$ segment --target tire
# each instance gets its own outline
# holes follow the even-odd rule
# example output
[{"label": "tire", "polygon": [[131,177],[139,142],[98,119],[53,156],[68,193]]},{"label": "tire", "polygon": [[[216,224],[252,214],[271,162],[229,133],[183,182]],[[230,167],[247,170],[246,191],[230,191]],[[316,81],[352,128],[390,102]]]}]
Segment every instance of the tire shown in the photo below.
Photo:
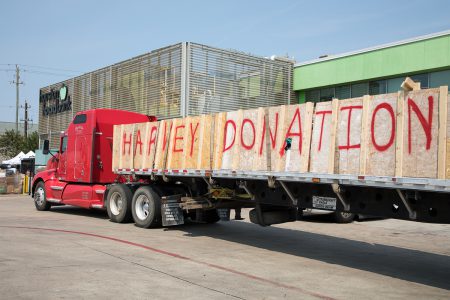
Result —
[{"label": "tire", "polygon": [[206,210],[202,211],[202,221],[208,224],[212,224],[218,222],[220,219],[216,209],[211,209],[213,210]]},{"label": "tire", "polygon": [[123,184],[119,184],[115,185],[112,185],[108,192],[106,202],[106,206],[108,215],[111,221],[118,223],[123,223],[131,221],[131,205],[132,193],[129,187]]},{"label": "tire", "polygon": [[34,194],[34,203],[38,211],[48,211],[51,207],[51,205],[46,199],[45,187],[44,182],[40,181],[36,186]]},{"label": "tire", "polygon": [[151,187],[147,186],[142,186],[136,190],[133,197],[131,207],[133,219],[137,227],[150,228],[160,227],[162,222],[161,211],[161,198]]},{"label": "tire", "polygon": [[334,218],[336,223],[351,223],[355,219],[355,215],[354,213],[346,212],[337,212],[337,210],[334,214]]}]

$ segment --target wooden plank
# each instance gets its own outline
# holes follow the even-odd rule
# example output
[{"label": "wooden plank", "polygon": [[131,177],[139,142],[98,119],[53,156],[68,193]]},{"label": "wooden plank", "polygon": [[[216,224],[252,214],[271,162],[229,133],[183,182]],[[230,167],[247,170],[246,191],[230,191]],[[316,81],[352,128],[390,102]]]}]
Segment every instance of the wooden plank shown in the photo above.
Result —
[{"label": "wooden plank", "polygon": [[172,125],[172,120],[163,120],[159,122],[159,127],[157,141],[157,148],[155,158],[155,169],[164,169],[165,167],[167,152],[170,146],[169,143],[169,133],[171,130],[173,123]]},{"label": "wooden plank", "polygon": [[309,168],[310,153],[311,149],[312,127],[313,125],[314,105],[312,102],[307,102],[305,105],[305,113],[303,131],[304,129],[304,137],[302,149],[303,149],[302,157],[301,162],[300,169],[299,171],[304,173],[308,172]]},{"label": "wooden plank", "polygon": [[242,123],[242,110],[237,111],[228,112],[226,116],[226,120],[223,128],[224,132],[223,144],[222,153],[222,162],[219,169],[232,170],[236,170],[239,162],[239,156],[238,152],[240,141],[240,131],[241,129],[239,125]]},{"label": "wooden plank", "polygon": [[196,168],[199,169],[212,169],[213,155],[214,128],[214,124],[215,124],[213,115],[202,115],[201,118],[200,126],[199,139],[200,143],[198,149],[197,161]]},{"label": "wooden plank", "polygon": [[112,170],[118,169],[120,165],[120,146],[122,130],[122,125],[114,125],[113,130],[113,145]]},{"label": "wooden plank", "polygon": [[369,134],[370,124],[368,124],[369,120],[369,111],[371,108],[371,102],[370,104],[371,97],[366,94],[363,98],[363,106],[362,117],[361,124],[362,122],[361,133],[361,138],[360,161],[360,167],[359,174],[366,175],[367,173],[367,166],[366,162],[367,160],[368,150]]},{"label": "wooden plank", "polygon": [[404,129],[403,131],[404,125],[404,104],[405,92],[399,91],[397,94],[397,111],[396,142],[395,165],[395,177],[402,177],[402,173],[403,167],[402,168],[403,156],[404,134],[403,135]]},{"label": "wooden plank", "polygon": [[364,175],[389,176],[395,176],[396,145],[397,111],[398,93],[392,93],[390,94],[378,95],[372,96],[367,110],[368,114],[366,122],[366,142],[362,142],[362,146],[366,143],[366,148],[364,157],[365,169]]},{"label": "wooden plank", "polygon": [[214,145],[213,154],[214,152],[213,158],[214,156],[213,163],[213,169],[216,170],[220,170],[222,165],[223,152],[224,148],[225,134],[225,126],[227,117],[227,113],[223,112],[224,113],[219,113],[215,115],[215,119],[214,124],[215,122],[214,131]]},{"label": "wooden plank", "polygon": [[402,163],[402,175],[405,177],[414,177],[437,178],[438,146],[439,114],[439,88],[430,89],[411,92],[405,97],[404,110],[404,129],[403,127],[404,141]]},{"label": "wooden plank", "polygon": [[439,89],[439,126],[438,149],[438,179],[445,179],[447,171],[447,129],[448,107],[448,86],[441,86]]},{"label": "wooden plank", "polygon": [[338,99],[333,99],[331,102],[332,113],[330,142],[329,147],[330,147],[328,161],[328,173],[332,174],[337,173],[337,169],[336,162],[337,162],[339,158],[337,155],[336,138],[337,134],[338,120],[338,114],[339,106],[340,104]]}]

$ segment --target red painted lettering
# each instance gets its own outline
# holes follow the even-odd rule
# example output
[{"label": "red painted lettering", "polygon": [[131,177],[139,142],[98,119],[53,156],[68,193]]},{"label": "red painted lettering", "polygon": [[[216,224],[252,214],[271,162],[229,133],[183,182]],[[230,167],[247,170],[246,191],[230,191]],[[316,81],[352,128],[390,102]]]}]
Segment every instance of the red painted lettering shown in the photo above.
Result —
[{"label": "red painted lettering", "polygon": [[[396,128],[395,120],[395,116],[394,111],[391,105],[387,103],[381,103],[375,108],[372,115],[371,128],[371,136],[372,142],[376,150],[380,151],[381,152],[385,151],[391,147],[393,145],[395,136],[395,126]],[[384,109],[389,112],[391,119],[391,134],[388,142],[384,145],[380,145],[376,142],[375,135],[375,121],[377,112],[382,109]]]},{"label": "red painted lettering", "polygon": [[150,139],[149,139],[147,155],[150,155],[151,150],[151,146],[152,144],[155,145],[156,141],[156,134],[157,128],[158,127],[154,126],[151,128],[150,135]]},{"label": "red painted lettering", "polygon": [[[232,120],[227,120],[225,124],[224,133],[223,148],[223,152],[225,152],[231,148],[234,144],[236,135],[236,125],[234,121]],[[233,138],[231,143],[228,147],[226,144],[227,139],[228,125],[231,124],[233,128],[234,132],[233,133]]]},{"label": "red painted lettering", "polygon": [[318,148],[318,151],[322,150],[321,149],[323,133],[324,121],[327,114],[331,114],[333,112],[330,110],[326,110],[328,111],[318,111],[314,114],[318,115],[322,115],[321,125],[320,132]]},{"label": "red painted lettering", "polygon": [[175,127],[175,131],[173,145],[173,152],[183,152],[183,149],[181,148],[176,148],[177,142],[179,140],[183,141],[182,140],[184,139],[183,136],[178,136],[178,129],[182,128],[183,130],[185,127],[184,125],[180,125]]},{"label": "red painted lettering", "polygon": [[[278,126],[279,114],[278,111],[275,115],[275,134],[273,134],[271,128],[269,128],[269,132],[271,141],[272,149],[275,149],[277,136]],[[262,155],[263,148],[265,139],[266,129],[266,122],[264,122],[263,127],[262,137],[259,151],[259,155]]]},{"label": "red painted lettering", "polygon": [[125,132],[123,133],[122,146],[122,155],[124,155],[126,151],[125,150],[126,145],[128,145],[128,154],[130,154],[131,150],[132,137],[132,133],[129,134],[129,138],[128,142],[126,138],[127,137],[127,133]]},{"label": "red painted lettering", "polygon": [[134,151],[134,157],[136,154],[138,144],[139,146],[139,154],[142,155],[142,147],[141,134],[140,130],[137,130],[136,137],[136,139]]},{"label": "red painted lettering", "polygon": [[434,101],[432,96],[428,96],[428,120],[426,120],[416,103],[412,99],[408,98],[408,151],[410,154],[412,150],[411,139],[411,109],[415,112],[421,124],[423,129],[426,136],[426,150],[430,150],[432,137],[431,135],[432,123]]},{"label": "red painted lettering", "polygon": [[199,124],[200,123],[196,123],[195,129],[193,129],[193,125],[194,124],[190,123],[191,142],[190,153],[191,158],[193,154],[194,142],[195,137]]},{"label": "red painted lettering", "polygon": [[[254,123],[249,119],[243,119],[243,121],[241,127],[241,143],[243,148],[247,150],[251,150],[255,144],[256,134]],[[245,144],[243,135],[244,133],[244,125],[248,122],[251,126],[253,133],[252,143],[250,145],[246,144]]]},{"label": "red painted lettering", "polygon": [[[286,139],[289,137],[297,136],[298,138],[299,145],[298,147],[300,155],[302,152],[302,134],[301,117],[299,108],[297,108],[294,115],[287,132],[285,138]],[[296,119],[298,120],[298,124],[299,132],[291,132],[291,131]],[[283,156],[285,151],[284,149],[286,146],[286,142],[284,142],[279,152],[280,156]]]},{"label": "red painted lettering", "polygon": [[360,105],[356,105],[352,106],[349,106],[341,107],[340,111],[347,110],[348,110],[347,132],[347,143],[346,145],[342,145],[337,148],[340,150],[344,150],[355,149],[360,148],[360,144],[350,145],[350,136],[351,122],[351,118],[353,109],[362,109],[362,106]]}]

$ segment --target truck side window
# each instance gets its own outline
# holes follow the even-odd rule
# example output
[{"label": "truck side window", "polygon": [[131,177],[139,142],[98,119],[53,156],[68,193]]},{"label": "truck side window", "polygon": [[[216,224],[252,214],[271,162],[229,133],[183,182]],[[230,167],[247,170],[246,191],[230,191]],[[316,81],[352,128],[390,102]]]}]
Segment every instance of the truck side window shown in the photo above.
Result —
[{"label": "truck side window", "polygon": [[87,118],[86,114],[82,114],[78,115],[74,118],[73,123],[76,124],[81,124],[86,123],[86,118]]},{"label": "truck side window", "polygon": [[65,136],[62,138],[61,145],[61,153],[64,153],[66,151],[67,147],[67,136]]}]

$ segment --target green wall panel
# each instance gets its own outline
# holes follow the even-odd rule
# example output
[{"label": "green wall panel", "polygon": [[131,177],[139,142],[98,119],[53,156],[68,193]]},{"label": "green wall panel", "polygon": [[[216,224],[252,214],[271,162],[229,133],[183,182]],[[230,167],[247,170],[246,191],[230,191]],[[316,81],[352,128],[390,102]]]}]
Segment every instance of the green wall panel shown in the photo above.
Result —
[{"label": "green wall panel", "polygon": [[427,71],[441,69],[450,67],[450,35],[446,35],[429,39],[363,53],[321,62],[295,67],[294,72],[294,90],[301,90],[341,84],[345,83],[369,80],[373,79]]}]

